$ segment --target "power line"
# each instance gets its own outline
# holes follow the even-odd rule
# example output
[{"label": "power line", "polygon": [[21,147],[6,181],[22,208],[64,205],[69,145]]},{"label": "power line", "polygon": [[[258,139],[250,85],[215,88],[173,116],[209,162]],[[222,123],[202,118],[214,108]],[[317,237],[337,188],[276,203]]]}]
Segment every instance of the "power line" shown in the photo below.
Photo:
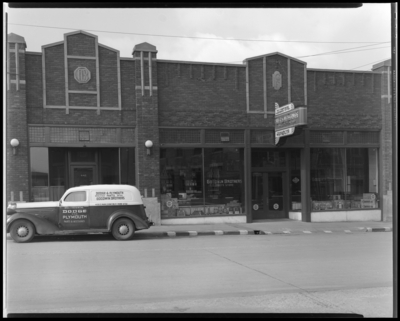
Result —
[{"label": "power line", "polygon": [[[360,50],[356,50],[341,52],[337,52],[322,54],[318,54],[321,55],[327,55],[338,54],[349,53],[363,51],[375,50],[377,49],[390,48],[390,46],[388,46],[384,47],[375,48]],[[313,55],[309,56],[302,56],[304,57],[308,57],[317,56],[319,55]],[[297,58],[299,57],[294,57]]]},{"label": "power line", "polygon": [[[370,46],[374,46],[372,45],[369,45],[365,46],[355,47],[351,48],[334,51],[327,52],[318,54],[305,56],[295,57],[296,59],[310,57],[326,55],[338,54],[355,52],[364,51],[373,50],[377,49],[390,48],[390,46],[375,48],[360,50],[351,50],[352,49],[360,48]],[[242,61],[234,61],[230,62],[226,62],[229,63],[233,63],[240,62]],[[349,51],[350,49],[351,51]]]},{"label": "power line", "polygon": [[383,60],[380,60],[372,62],[369,63],[361,66],[350,69],[348,70],[352,70],[356,69],[372,64],[382,62],[387,60],[391,58],[387,58]]},{"label": "power line", "polygon": [[[319,54],[303,56],[297,57],[295,58],[300,58],[316,56],[320,55],[324,55],[330,53],[336,53],[349,50],[354,49],[363,48],[365,47],[374,46],[378,44],[373,44],[371,45],[367,45],[363,46],[355,47],[344,49],[332,51],[328,52],[320,53]],[[387,42],[385,43],[389,43],[391,42]]]},{"label": "power line", "polygon": [[27,26],[31,27],[46,28],[54,29],[73,30],[82,30],[94,32],[112,33],[117,34],[121,34],[140,35],[144,36],[165,37],[175,38],[198,39],[216,40],[231,41],[242,41],[265,42],[283,42],[306,43],[371,43],[380,44],[386,42],[375,42],[369,41],[371,42],[332,42],[310,41],[302,41],[280,40],[267,40],[245,39],[240,39],[236,38],[228,39],[220,38],[198,37],[167,35],[145,34],[139,33],[117,32],[111,31],[96,30],[84,29],[64,28],[58,27],[43,26],[35,25],[22,24],[12,23],[8,23],[11,25]]}]

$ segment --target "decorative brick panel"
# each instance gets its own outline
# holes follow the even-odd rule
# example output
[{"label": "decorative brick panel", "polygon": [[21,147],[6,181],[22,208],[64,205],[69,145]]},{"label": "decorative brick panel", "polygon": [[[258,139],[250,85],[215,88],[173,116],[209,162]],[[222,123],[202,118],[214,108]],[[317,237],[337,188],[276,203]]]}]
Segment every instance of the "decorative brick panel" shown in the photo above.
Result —
[{"label": "decorative brick panel", "polygon": [[61,106],[66,106],[65,93],[65,81],[64,58],[64,45],[62,44],[60,45],[53,46],[44,49],[45,59],[45,66],[46,96],[46,105]]},{"label": "decorative brick panel", "polygon": [[32,143],[40,143],[45,142],[46,137],[45,134],[45,128],[41,127],[29,127],[29,142]]},{"label": "decorative brick panel", "polygon": [[122,129],[122,143],[134,143],[135,141],[135,130],[133,129]]},{"label": "decorative brick panel", "polygon": [[[220,130],[205,130],[205,143],[218,143],[216,144],[224,143],[228,144],[231,143],[244,144],[244,130],[228,130],[222,129]],[[221,141],[221,133],[228,133],[229,137],[229,141],[225,142]]]},{"label": "decorative brick panel", "polygon": [[[79,59],[74,59],[68,58],[68,89],[70,90],[93,91],[97,91],[97,87],[96,80],[97,82],[96,62],[95,60]],[[74,71],[79,67],[86,67],[90,72],[91,76],[90,80],[86,83],[79,83],[74,77]],[[70,103],[71,107],[73,105]]]},{"label": "decorative brick panel", "polygon": [[111,50],[99,46],[99,50],[100,86],[100,107],[118,107],[119,104],[118,99],[118,81],[119,83],[118,74],[117,53]]},{"label": "decorative brick panel", "polygon": [[160,129],[160,143],[201,143],[201,133],[199,129]]},{"label": "decorative brick panel", "polygon": [[50,143],[70,143],[79,142],[79,131],[89,131],[90,138],[89,142],[102,143],[117,143],[117,134],[115,128],[88,128],[86,127],[78,128],[50,127]]},{"label": "decorative brick panel", "polygon": [[26,69],[26,88],[27,106],[28,108],[33,107],[38,107],[43,108],[43,89],[42,66],[42,55],[36,55],[26,54],[26,66],[29,66]]},{"label": "decorative brick panel", "polygon": [[121,99],[122,109],[125,110],[125,109],[134,110],[136,109],[135,86],[135,61],[130,61],[120,60],[121,74]]},{"label": "decorative brick panel", "polygon": [[95,37],[93,37],[80,33],[68,36],[67,37],[67,55],[82,56],[94,57],[96,56],[95,45]]}]

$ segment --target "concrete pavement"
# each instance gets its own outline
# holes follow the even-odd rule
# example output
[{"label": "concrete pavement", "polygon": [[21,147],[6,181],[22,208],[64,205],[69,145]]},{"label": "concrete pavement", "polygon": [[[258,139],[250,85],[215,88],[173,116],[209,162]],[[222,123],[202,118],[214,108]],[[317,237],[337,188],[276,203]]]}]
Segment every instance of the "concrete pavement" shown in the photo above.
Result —
[{"label": "concrete pavement", "polygon": [[322,233],[328,234],[333,233],[349,233],[382,232],[392,232],[392,222],[377,222],[373,221],[357,222],[335,222],[311,223],[287,219],[280,220],[266,220],[261,222],[247,223],[230,223],[208,224],[178,225],[169,225],[153,226],[146,230],[140,230],[136,234],[145,237],[170,237],[214,235],[220,236],[225,235],[272,235],[276,234],[293,235],[305,234]]}]

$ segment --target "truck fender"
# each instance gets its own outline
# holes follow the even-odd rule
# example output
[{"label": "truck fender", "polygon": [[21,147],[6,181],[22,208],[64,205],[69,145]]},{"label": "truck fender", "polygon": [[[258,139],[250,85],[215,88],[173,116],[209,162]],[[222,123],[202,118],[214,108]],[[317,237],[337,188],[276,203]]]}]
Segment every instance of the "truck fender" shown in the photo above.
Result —
[{"label": "truck fender", "polygon": [[55,232],[60,230],[58,226],[41,217],[37,214],[32,214],[19,213],[12,215],[10,220],[7,223],[7,233],[9,232],[11,224],[15,221],[19,219],[24,219],[29,221],[35,226],[36,234],[43,235],[51,235],[55,234]]},{"label": "truck fender", "polygon": [[108,230],[111,231],[112,225],[115,221],[119,218],[125,217],[130,219],[134,222],[136,231],[137,230],[144,229],[148,228],[148,223],[147,223],[141,218],[137,215],[126,209],[120,209],[115,212],[108,218],[107,227]]}]

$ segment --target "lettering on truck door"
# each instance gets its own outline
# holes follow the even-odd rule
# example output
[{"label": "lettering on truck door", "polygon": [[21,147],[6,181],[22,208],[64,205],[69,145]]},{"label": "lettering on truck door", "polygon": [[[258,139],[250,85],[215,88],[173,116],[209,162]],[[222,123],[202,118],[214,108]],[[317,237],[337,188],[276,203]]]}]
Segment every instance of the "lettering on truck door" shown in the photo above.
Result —
[{"label": "lettering on truck door", "polygon": [[75,191],[68,194],[62,201],[60,208],[59,220],[59,224],[62,229],[67,230],[76,230],[89,229],[90,227],[89,212],[90,210],[87,191]]}]

